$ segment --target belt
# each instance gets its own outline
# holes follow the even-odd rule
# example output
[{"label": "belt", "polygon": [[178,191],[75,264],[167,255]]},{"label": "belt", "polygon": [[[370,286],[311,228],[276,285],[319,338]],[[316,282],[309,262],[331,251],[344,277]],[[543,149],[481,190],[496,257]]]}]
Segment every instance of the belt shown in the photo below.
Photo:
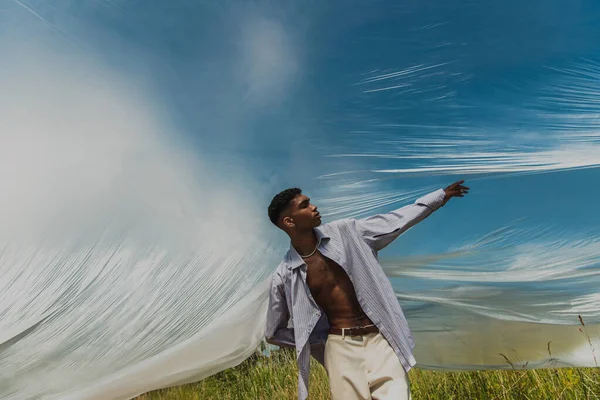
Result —
[{"label": "belt", "polygon": [[330,334],[346,336],[358,336],[367,334],[372,333],[378,333],[379,329],[374,325],[369,325],[361,327],[339,328],[330,328],[329,332]]}]

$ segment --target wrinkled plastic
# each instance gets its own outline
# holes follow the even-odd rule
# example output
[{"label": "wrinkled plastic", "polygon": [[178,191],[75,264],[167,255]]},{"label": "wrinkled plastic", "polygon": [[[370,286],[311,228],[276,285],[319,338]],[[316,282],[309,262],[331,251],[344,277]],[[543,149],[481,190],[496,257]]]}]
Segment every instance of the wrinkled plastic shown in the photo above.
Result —
[{"label": "wrinkled plastic", "polygon": [[420,367],[452,370],[596,365],[600,340],[600,214],[597,209],[600,156],[600,34],[598,5],[591,2],[439,2],[398,4],[381,0],[366,4],[285,2],[83,2],[14,0],[0,5],[0,348],[0,399],[126,399],[150,390],[199,380],[240,363],[259,347],[264,333],[268,279],[290,243],[268,220],[265,210],[273,194],[286,187],[300,186],[319,207],[325,222],[389,211],[456,180],[465,179],[472,193],[448,204],[395,241],[379,255],[408,318],[416,342],[415,355]]}]

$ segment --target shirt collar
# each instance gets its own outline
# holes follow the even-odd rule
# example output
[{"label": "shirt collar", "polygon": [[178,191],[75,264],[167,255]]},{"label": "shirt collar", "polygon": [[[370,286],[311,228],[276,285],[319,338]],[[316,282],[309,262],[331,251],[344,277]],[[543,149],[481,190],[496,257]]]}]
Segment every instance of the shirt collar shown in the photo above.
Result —
[{"label": "shirt collar", "polygon": [[[290,243],[290,248],[286,256],[286,262],[289,268],[293,270],[305,264],[304,260],[302,258],[298,253],[294,247]],[[317,238],[317,247],[320,247],[322,242],[327,241],[331,238],[325,234],[322,230],[318,228],[314,228],[315,233]]]}]

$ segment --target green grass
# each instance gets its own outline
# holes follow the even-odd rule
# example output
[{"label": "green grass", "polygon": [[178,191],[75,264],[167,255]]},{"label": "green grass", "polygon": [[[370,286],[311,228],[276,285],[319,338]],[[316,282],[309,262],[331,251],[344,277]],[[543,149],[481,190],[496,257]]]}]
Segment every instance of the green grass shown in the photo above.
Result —
[{"label": "green grass", "polygon": [[[460,399],[546,399],[550,400],[567,399],[600,399],[600,368],[556,368],[552,369],[524,370],[497,370],[458,372],[439,372],[416,369],[411,370],[409,374],[413,399],[437,399],[441,400]],[[168,400],[182,399],[186,400],[207,399],[238,400],[277,399],[296,399],[297,377],[297,369],[294,351],[280,350],[275,352],[268,358],[257,354],[251,357],[238,366],[224,371],[197,383],[155,391],[139,396],[136,400]],[[310,399],[330,399],[326,373],[322,367],[311,358]]]}]

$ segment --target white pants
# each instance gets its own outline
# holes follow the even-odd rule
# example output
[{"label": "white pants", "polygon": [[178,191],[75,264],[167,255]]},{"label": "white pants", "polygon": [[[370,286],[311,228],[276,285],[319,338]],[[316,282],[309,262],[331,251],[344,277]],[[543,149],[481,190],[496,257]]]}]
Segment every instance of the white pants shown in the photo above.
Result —
[{"label": "white pants", "polygon": [[333,400],[361,400],[365,399],[382,400],[411,400],[408,375],[402,366],[397,356],[385,338],[379,333],[371,333],[360,336],[353,336],[329,335],[325,345],[324,364],[329,380]]}]

